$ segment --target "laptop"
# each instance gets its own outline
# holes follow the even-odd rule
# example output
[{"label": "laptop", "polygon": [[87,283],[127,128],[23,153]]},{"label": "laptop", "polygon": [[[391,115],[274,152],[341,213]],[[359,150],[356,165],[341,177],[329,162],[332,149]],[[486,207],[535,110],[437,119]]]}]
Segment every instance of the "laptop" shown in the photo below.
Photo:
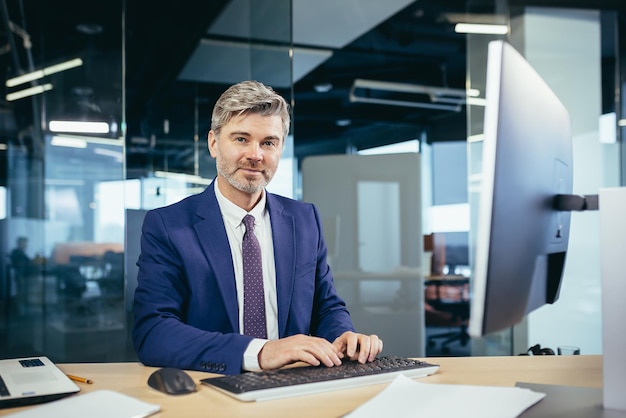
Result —
[{"label": "laptop", "polygon": [[0,360],[0,408],[4,408],[28,405],[55,400],[79,392],[80,388],[72,381],[50,360],[44,356],[23,358],[7,359]]}]

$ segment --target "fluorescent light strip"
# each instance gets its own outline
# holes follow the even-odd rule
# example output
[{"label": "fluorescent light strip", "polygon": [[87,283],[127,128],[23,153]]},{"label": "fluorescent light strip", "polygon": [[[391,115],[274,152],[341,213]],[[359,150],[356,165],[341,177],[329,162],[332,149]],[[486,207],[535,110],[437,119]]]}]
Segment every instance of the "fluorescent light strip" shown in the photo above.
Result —
[{"label": "fluorescent light strip", "polygon": [[455,26],[455,32],[460,33],[482,34],[503,35],[508,33],[508,25],[482,24],[457,23]]},{"label": "fluorescent light strip", "polygon": [[81,148],[83,149],[87,147],[86,141],[76,138],[63,137],[57,136],[53,136],[51,140],[51,145],[56,146],[68,147],[73,148]]},{"label": "fluorescent light strip", "polygon": [[38,94],[40,94],[53,88],[52,84],[48,83],[46,84],[32,87],[22,90],[16,92],[10,93],[6,95],[6,101],[12,101]]},{"label": "fluorescent light strip", "polygon": [[122,137],[113,139],[91,136],[72,134],[58,133],[60,134],[51,135],[51,138],[66,138],[82,140],[87,144],[99,144],[101,145],[118,147],[122,148],[123,144]]},{"label": "fluorescent light strip", "polygon": [[93,153],[99,155],[110,157],[111,157],[120,162],[123,160],[123,153],[120,151],[113,150],[97,147],[99,148],[94,148]]},{"label": "fluorescent light strip", "polygon": [[52,132],[59,132],[82,133],[109,133],[109,124],[105,122],[93,122],[71,121],[58,121],[54,120],[49,122],[49,130]]},{"label": "fluorescent light strip", "polygon": [[50,66],[45,68],[41,70],[37,70],[20,76],[9,79],[5,82],[7,87],[12,87],[29,82],[35,80],[43,78],[45,76],[63,71],[80,66],[84,63],[80,58],[76,58],[71,60]]}]

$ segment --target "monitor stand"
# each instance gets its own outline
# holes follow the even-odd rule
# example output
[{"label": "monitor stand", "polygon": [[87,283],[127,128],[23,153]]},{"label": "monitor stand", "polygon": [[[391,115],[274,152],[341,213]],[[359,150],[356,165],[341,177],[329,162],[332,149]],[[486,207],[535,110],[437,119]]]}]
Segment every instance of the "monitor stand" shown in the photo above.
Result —
[{"label": "monitor stand", "polygon": [[515,386],[528,389],[546,394],[545,398],[520,415],[521,418],[537,418],[556,417],[579,418],[622,418],[626,417],[626,411],[606,409],[602,407],[603,401],[603,390],[599,388],[578,387],[572,386],[552,385],[528,383],[518,383]]},{"label": "monitor stand", "polygon": [[623,392],[626,387],[626,362],[624,358],[626,351],[626,335],[623,331],[626,314],[626,276],[626,257],[624,253],[626,246],[626,188],[609,188],[600,190],[599,199],[602,304],[603,388],[586,388],[570,386],[518,383],[519,386],[546,393],[546,397],[520,416],[525,417],[540,417],[597,418],[626,418],[626,397]]}]

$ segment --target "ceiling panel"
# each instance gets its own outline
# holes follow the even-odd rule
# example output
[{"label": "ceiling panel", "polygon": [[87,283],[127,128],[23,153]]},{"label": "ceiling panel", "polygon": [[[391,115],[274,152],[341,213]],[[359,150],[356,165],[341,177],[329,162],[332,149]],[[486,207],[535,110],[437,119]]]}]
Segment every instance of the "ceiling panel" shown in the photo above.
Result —
[{"label": "ceiling panel", "polygon": [[[288,87],[291,82],[289,56],[289,50],[292,46],[290,39],[290,14],[285,1],[277,0],[266,0],[252,3],[248,0],[232,0],[207,30],[207,36],[225,37],[229,40],[201,39],[179,75],[179,80],[212,83],[234,83],[250,77],[276,87]],[[338,2],[333,0],[293,0],[293,36],[294,54],[293,83],[298,81],[332,55],[332,50],[327,48],[340,49],[416,0],[346,0]]]},{"label": "ceiling panel", "polygon": [[332,50],[293,48],[293,81],[292,76],[292,64],[290,59],[289,48],[285,47],[263,44],[251,44],[240,42],[202,39],[194,52],[179,75],[179,80],[184,81],[211,83],[233,84],[243,80],[252,78],[278,88],[289,88],[292,82],[296,82],[326,60],[332,55]]}]

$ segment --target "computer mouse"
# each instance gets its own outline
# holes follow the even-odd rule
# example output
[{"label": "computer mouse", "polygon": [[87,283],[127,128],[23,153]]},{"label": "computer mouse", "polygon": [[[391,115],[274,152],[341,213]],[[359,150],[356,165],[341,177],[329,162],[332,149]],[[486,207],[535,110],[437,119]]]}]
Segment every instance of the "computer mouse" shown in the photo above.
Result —
[{"label": "computer mouse", "polygon": [[154,371],[150,376],[147,383],[150,387],[167,394],[173,395],[188,394],[196,391],[196,385],[192,378],[184,371],[178,368],[166,367]]}]

